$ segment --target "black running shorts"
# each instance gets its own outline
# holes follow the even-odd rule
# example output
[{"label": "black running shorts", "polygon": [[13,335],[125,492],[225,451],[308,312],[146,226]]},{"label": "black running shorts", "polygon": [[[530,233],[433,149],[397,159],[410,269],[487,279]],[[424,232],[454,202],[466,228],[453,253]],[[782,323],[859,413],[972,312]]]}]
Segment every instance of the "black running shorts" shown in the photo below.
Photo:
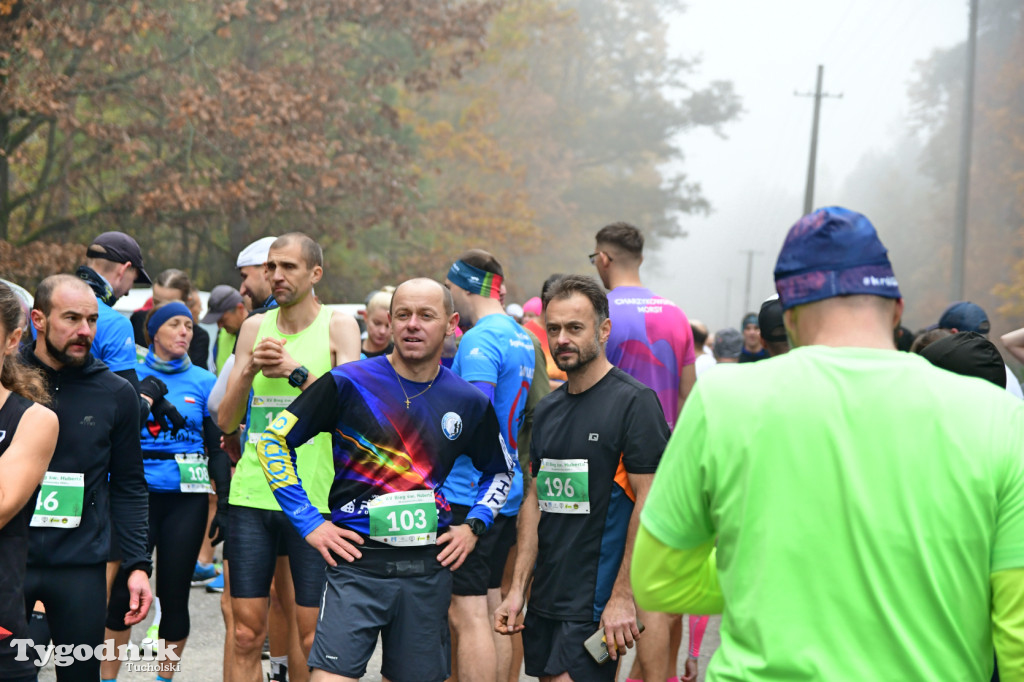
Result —
[{"label": "black running shorts", "polygon": [[533,677],[554,676],[568,672],[573,680],[593,682],[614,682],[617,665],[609,660],[599,665],[584,648],[584,641],[601,627],[598,622],[558,621],[533,614],[527,609],[522,634],[526,674]]}]

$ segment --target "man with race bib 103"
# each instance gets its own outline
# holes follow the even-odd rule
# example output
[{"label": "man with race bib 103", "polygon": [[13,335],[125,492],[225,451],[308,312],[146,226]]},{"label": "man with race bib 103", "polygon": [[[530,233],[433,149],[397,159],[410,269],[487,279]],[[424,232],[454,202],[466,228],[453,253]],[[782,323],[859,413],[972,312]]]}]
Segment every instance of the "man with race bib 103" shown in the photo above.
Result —
[{"label": "man with race bib 103", "polygon": [[[512,460],[502,442],[493,406],[481,392],[439,364],[444,339],[454,333],[459,320],[449,291],[432,279],[414,279],[401,284],[393,294],[391,312],[395,352],[335,368],[302,393],[262,436],[257,450],[271,489],[295,527],[329,564],[311,657],[312,680],[356,680],[363,675],[379,635],[383,635],[382,676],[392,682],[440,682],[450,676],[450,644],[447,614],[452,593],[452,572],[460,566],[501,509],[511,482]],[[320,433],[332,433],[334,473],[330,494],[331,521],[325,521],[311,504],[299,475],[305,453],[295,448]],[[468,453],[479,474],[476,498],[464,524],[452,525],[452,509],[440,490],[457,457]]]}]

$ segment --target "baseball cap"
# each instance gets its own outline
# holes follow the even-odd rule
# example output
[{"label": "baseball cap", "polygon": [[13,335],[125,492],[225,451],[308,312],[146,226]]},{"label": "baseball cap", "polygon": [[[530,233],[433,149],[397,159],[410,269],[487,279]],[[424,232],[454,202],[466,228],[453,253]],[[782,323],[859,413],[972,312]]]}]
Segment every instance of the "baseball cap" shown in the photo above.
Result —
[{"label": "baseball cap", "polygon": [[986,336],[990,330],[990,322],[984,310],[976,304],[969,302],[957,302],[948,307],[942,314],[937,327],[945,329],[955,329],[959,332],[970,331]]},{"label": "baseball cap", "polygon": [[773,342],[778,342],[787,341],[787,337],[783,319],[783,310],[781,302],[777,296],[773,296],[762,303],[758,316],[758,324],[760,328],[761,335],[766,341]]},{"label": "baseball cap", "polygon": [[920,354],[935,366],[963,375],[984,379],[1002,388],[1006,386],[1006,372],[1003,361],[995,345],[981,334],[969,331],[961,331],[955,334],[937,340],[925,347]]},{"label": "baseball cap", "polygon": [[760,326],[759,325],[758,315],[752,312],[745,315],[742,320],[741,329],[751,324]]},{"label": "baseball cap", "polygon": [[221,316],[225,313],[237,307],[237,305],[243,303],[243,299],[239,291],[228,285],[217,285],[212,289],[208,302],[208,311],[202,318],[200,322],[204,324],[212,324],[218,322]]},{"label": "baseball cap", "polygon": [[[98,235],[91,243],[85,255],[89,258],[98,258],[108,260],[117,263],[130,263],[138,272],[137,283],[146,284],[152,284],[151,280],[144,267],[141,250],[137,242],[127,234],[115,230]],[[102,251],[93,249],[97,246],[101,247]]]},{"label": "baseball cap", "polygon": [[259,266],[264,265],[267,261],[270,247],[278,237],[270,236],[262,238],[251,243],[242,250],[237,257],[236,266],[238,268],[249,266]]},{"label": "baseball cap", "polygon": [[713,349],[713,353],[716,359],[727,358],[738,358],[740,354],[743,343],[742,333],[737,330],[732,328],[726,328],[716,332]]},{"label": "baseball cap", "polygon": [[533,314],[539,317],[543,314],[542,306],[542,302],[540,298],[535,296],[527,300],[522,306],[524,313],[528,313]]},{"label": "baseball cap", "polygon": [[805,216],[790,228],[778,257],[774,272],[776,287],[784,310],[837,296],[868,295],[897,299],[902,298],[887,252],[871,222],[863,215],[842,207],[825,207]]}]

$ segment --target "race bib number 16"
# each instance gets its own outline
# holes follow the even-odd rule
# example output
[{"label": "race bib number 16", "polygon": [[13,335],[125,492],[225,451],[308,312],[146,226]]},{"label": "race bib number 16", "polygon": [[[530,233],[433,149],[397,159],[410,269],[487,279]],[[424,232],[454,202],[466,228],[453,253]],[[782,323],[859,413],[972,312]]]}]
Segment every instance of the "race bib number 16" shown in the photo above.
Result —
[{"label": "race bib number 16", "polygon": [[84,494],[84,473],[48,472],[44,476],[30,525],[34,527],[76,528],[80,525],[83,508]]}]

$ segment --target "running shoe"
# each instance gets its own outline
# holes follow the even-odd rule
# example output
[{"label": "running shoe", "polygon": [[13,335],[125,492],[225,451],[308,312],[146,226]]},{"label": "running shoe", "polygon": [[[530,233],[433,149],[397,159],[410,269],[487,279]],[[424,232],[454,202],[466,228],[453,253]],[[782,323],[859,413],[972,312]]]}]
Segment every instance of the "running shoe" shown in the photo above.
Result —
[{"label": "running shoe", "polygon": [[146,636],[150,641],[149,648],[154,652],[158,651],[157,641],[159,637],[159,624],[153,624],[146,630]]},{"label": "running shoe", "polygon": [[208,593],[223,593],[225,585],[223,574],[219,574],[205,586]]},{"label": "running shoe", "polygon": [[204,566],[197,560],[191,582],[192,587],[205,585],[217,577],[218,573],[216,567],[212,564]]}]

